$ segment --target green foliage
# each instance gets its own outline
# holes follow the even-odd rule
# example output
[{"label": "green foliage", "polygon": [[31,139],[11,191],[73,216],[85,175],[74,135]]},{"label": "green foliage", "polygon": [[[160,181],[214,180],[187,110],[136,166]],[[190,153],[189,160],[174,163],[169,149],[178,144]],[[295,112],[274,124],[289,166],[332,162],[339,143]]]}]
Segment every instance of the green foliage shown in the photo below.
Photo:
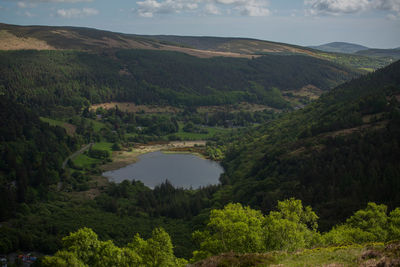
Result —
[{"label": "green foliage", "polygon": [[387,205],[378,205],[374,203],[368,203],[367,207],[354,213],[354,215],[347,219],[344,224],[333,227],[333,229],[322,236],[323,243],[330,245],[335,244],[341,245],[342,244],[360,243],[371,242],[383,242],[398,239],[398,234],[400,230],[400,224],[398,223],[399,207],[394,210],[387,216]]},{"label": "green foliage", "polygon": [[[191,106],[232,104],[244,101],[269,104],[277,108],[286,108],[287,104],[280,95],[279,90],[273,88],[298,89],[310,84],[325,90],[357,75],[354,71],[329,62],[306,56],[264,56],[253,59],[217,58],[204,59],[176,52],[144,50],[122,50],[109,57],[101,54],[72,51],[1,51],[0,56],[0,75],[3,79],[0,85],[5,88],[4,93],[9,97],[23,103],[38,107],[43,113],[67,116],[78,113],[90,103],[108,102],[109,100],[134,102],[138,104],[163,104]],[[250,81],[257,83],[261,88],[254,91]],[[123,69],[127,75],[120,73]]]},{"label": "green foliage", "polygon": [[47,123],[40,120],[35,111],[18,104],[4,96],[0,96],[0,119],[1,123],[0,132],[1,139],[0,146],[0,220],[6,220],[15,214],[17,203],[30,202],[47,199],[50,187],[60,181],[63,174],[62,166],[62,162],[77,145],[78,140],[67,135],[64,128],[51,126]]},{"label": "green foliage", "polygon": [[383,205],[378,205],[374,203],[368,203],[367,208],[356,212],[346,221],[346,225],[348,225],[353,228],[358,228],[366,232],[370,233],[373,237],[372,241],[385,241],[387,238],[387,223],[387,206],[382,204]]},{"label": "green foliage", "polygon": [[50,257],[48,256],[44,258],[41,262],[42,266],[49,266],[68,267],[85,267],[89,265],[85,264],[80,260],[77,257],[73,252],[63,251],[58,251],[54,256]]},{"label": "green foliage", "polygon": [[303,208],[301,200],[290,199],[278,203],[278,211],[271,211],[268,216],[264,216],[260,211],[254,210],[248,207],[244,207],[240,204],[228,204],[221,210],[212,210],[210,216],[210,220],[207,224],[206,230],[193,232],[193,238],[200,244],[200,249],[193,252],[193,261],[226,252],[247,253],[252,253],[275,250],[286,250],[291,251],[302,248],[311,246],[318,243],[320,239],[316,223],[317,217],[310,207]]},{"label": "green foliage", "polygon": [[131,249],[140,255],[141,259],[140,264],[144,266],[152,266],[156,267],[169,266],[183,266],[187,263],[185,260],[176,258],[173,253],[173,246],[170,238],[168,234],[161,228],[155,228],[152,233],[152,237],[146,241],[141,238],[138,234],[135,236],[133,242],[127,245]]},{"label": "green foliage", "polygon": [[194,252],[194,259],[198,259],[195,257],[203,257],[206,255],[216,255],[223,252],[227,252],[231,251],[240,253],[253,252],[260,252],[264,250],[264,246],[262,236],[262,225],[264,217],[259,211],[253,210],[248,207],[243,207],[239,204],[229,204],[222,210],[212,210],[210,216],[210,221],[207,225],[207,232],[196,232],[193,234],[194,238],[200,240],[200,252]]},{"label": "green foliage", "polygon": [[173,253],[173,248],[170,237],[163,229],[159,228],[154,230],[151,238],[147,240],[143,240],[139,235],[136,235],[133,241],[127,247],[121,248],[114,245],[112,241],[100,241],[95,233],[90,228],[83,228],[71,234],[63,239],[63,250],[59,251],[53,256],[46,256],[42,262],[43,266],[149,266],[153,267],[170,266],[185,266],[186,260],[176,258]]},{"label": "green foliage", "polygon": [[121,150],[121,146],[117,143],[114,143],[112,146],[112,150],[115,151],[120,151]]},{"label": "green foliage", "polygon": [[109,151],[105,150],[97,149],[90,148],[88,152],[88,155],[93,158],[98,159],[106,159],[110,157],[110,155]]},{"label": "green foliage", "polygon": [[369,201],[373,201],[389,205],[390,209],[400,205],[400,184],[398,178],[400,174],[400,166],[397,159],[400,158],[400,121],[398,117],[399,103],[395,98],[400,92],[400,61],[385,68],[342,85],[323,95],[316,101],[300,110],[285,114],[277,119],[240,133],[235,137],[221,141],[226,145],[225,156],[222,162],[225,172],[221,180],[223,185],[233,186],[226,203],[234,201],[260,208],[264,212],[271,210],[278,199],[295,197],[312,206],[318,213],[321,219],[319,223],[322,230],[326,231],[362,207]]},{"label": "green foliage", "polygon": [[278,250],[293,251],[302,248],[306,247],[306,243],[304,231],[306,230],[303,226],[296,223],[287,219],[275,219],[268,216],[265,221],[265,225],[266,247],[270,250]]},{"label": "green foliage", "polygon": [[396,240],[400,240],[400,209],[399,207],[390,212],[390,214],[388,219],[389,227],[389,233],[388,235],[391,239]]},{"label": "green foliage", "polygon": [[275,219],[286,219],[295,223],[299,223],[304,225],[312,230],[317,230],[318,226],[317,222],[318,216],[312,210],[310,206],[303,207],[301,200],[293,199],[295,198],[291,198],[283,201],[278,201],[277,207],[278,211],[274,212],[273,210],[270,214],[271,217]]},{"label": "green foliage", "polygon": [[268,250],[282,250],[293,251],[297,249],[311,246],[318,243],[320,238],[316,228],[318,228],[317,221],[318,217],[309,206],[303,208],[301,201],[292,198],[284,201],[278,201],[278,206],[277,204],[278,211],[271,211],[270,214],[266,217],[265,224],[266,246]]}]

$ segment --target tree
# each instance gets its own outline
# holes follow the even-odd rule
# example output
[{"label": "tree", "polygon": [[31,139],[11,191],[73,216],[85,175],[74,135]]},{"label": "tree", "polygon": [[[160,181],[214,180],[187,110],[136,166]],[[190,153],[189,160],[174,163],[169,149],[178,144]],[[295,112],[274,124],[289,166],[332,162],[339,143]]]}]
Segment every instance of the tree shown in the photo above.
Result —
[{"label": "tree", "polygon": [[[355,212],[353,216],[346,220],[346,223],[332,228],[334,229],[323,235],[323,242],[326,244],[337,244],[358,243],[378,241],[386,241],[395,238],[397,230],[400,232],[399,216],[400,211],[395,210],[390,214],[390,218],[388,220],[387,211],[387,205],[380,205],[370,202],[365,209]],[[388,235],[391,232],[393,236]]]},{"label": "tree", "polygon": [[265,250],[263,239],[263,235],[262,226],[264,217],[260,211],[253,210],[249,207],[244,207],[240,204],[232,204],[232,203],[225,206],[223,210],[212,210],[210,216],[210,222],[208,223],[205,232],[197,231],[193,233],[193,238],[200,243],[200,250],[194,252],[194,260],[200,259],[208,256],[231,251],[239,253],[254,252],[260,252]]},{"label": "tree", "polygon": [[62,241],[64,250],[59,251],[52,257],[48,256],[44,258],[43,263],[44,266],[138,266],[141,258],[133,251],[126,249],[122,249],[114,245],[112,241],[99,241],[96,233],[89,228],[82,228],[66,237],[64,237]]},{"label": "tree", "polygon": [[346,222],[347,225],[354,228],[358,228],[373,235],[373,241],[386,241],[388,233],[387,230],[387,223],[388,219],[387,214],[387,206],[382,204],[378,205],[375,203],[371,202],[367,205],[366,209],[360,210],[354,213],[354,215],[349,218]]},{"label": "tree", "polygon": [[303,207],[301,200],[297,200],[292,198],[282,201],[278,201],[278,206],[277,204],[278,211],[271,211],[269,215],[266,218],[264,228],[266,238],[266,248],[269,250],[285,250],[292,251],[301,248],[311,246],[319,242],[320,236],[317,230],[318,226],[317,222],[318,216],[312,210],[310,206]]},{"label": "tree", "polygon": [[146,241],[137,234],[132,242],[127,247],[121,248],[114,245],[112,241],[101,241],[97,239],[97,234],[88,228],[83,228],[62,239],[63,246],[63,250],[59,251],[53,256],[47,256],[42,260],[43,266],[74,266],[78,267],[89,266],[147,266],[155,267],[167,266],[183,266],[187,263],[186,260],[176,258],[173,253],[173,246],[170,237],[167,232],[161,228],[153,229],[152,237]]},{"label": "tree", "polygon": [[117,143],[113,143],[112,147],[111,147],[113,151],[120,151],[121,149],[120,145]]},{"label": "tree", "polygon": [[80,260],[78,259],[75,253],[66,251],[58,251],[55,255],[51,257],[47,256],[41,262],[43,266],[48,266],[67,267],[71,267],[69,266],[76,267],[85,267],[89,266],[85,264]]},{"label": "tree", "polygon": [[249,207],[244,207],[240,204],[228,204],[221,210],[212,210],[210,216],[210,221],[204,231],[197,231],[193,233],[193,238],[200,244],[200,250],[194,251],[192,260],[195,261],[214,255],[226,252],[247,253],[251,253],[264,252],[268,250],[294,250],[300,248],[312,246],[320,241],[320,235],[317,231],[317,222],[318,216],[314,213],[310,207],[303,207],[301,201],[292,198],[287,200],[278,202],[278,211],[272,211],[268,216],[264,216],[260,211],[254,210]]},{"label": "tree", "polygon": [[141,259],[140,264],[144,266],[159,267],[164,266],[166,267],[171,266],[184,266],[187,262],[183,259],[179,259],[174,256],[173,251],[173,246],[169,235],[164,229],[160,228],[155,228],[152,233],[152,237],[146,241],[141,238],[137,233],[133,240],[128,246],[131,250],[135,252],[139,255]]},{"label": "tree", "polygon": [[393,240],[399,240],[400,238],[400,208],[397,208],[391,212],[388,219],[388,227],[389,237]]}]

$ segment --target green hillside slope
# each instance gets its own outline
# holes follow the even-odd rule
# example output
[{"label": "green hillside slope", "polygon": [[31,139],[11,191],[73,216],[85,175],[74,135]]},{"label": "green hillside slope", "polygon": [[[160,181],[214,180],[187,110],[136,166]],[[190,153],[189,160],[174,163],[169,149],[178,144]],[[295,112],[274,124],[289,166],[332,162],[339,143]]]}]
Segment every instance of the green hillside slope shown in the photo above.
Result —
[{"label": "green hillside slope", "polygon": [[15,215],[19,203],[30,203],[48,198],[49,188],[59,182],[64,172],[61,167],[63,160],[69,155],[70,151],[76,150],[76,139],[68,136],[63,128],[50,126],[49,124],[41,121],[35,112],[0,95],[0,162],[0,220],[2,221],[10,217]]},{"label": "green hillside slope", "polygon": [[372,57],[383,57],[395,59],[399,59],[400,57],[400,49],[396,48],[398,49],[371,49],[359,51],[355,54],[360,55]]},{"label": "green hillside slope", "polygon": [[399,192],[400,188],[400,166],[397,161],[400,156],[400,114],[399,107],[400,85],[400,61],[386,68],[343,85],[322,96],[319,100],[303,109],[287,115],[287,116],[240,137],[238,141],[232,146],[223,164],[226,172],[222,180],[227,186],[232,201],[239,201],[260,208],[265,211],[270,209],[277,200],[293,196],[301,199],[314,207],[321,218],[321,228],[325,229],[349,215],[353,211],[359,208],[369,201],[385,203],[392,207],[400,204]]},{"label": "green hillside slope", "polygon": [[100,54],[71,51],[22,51],[0,51],[0,91],[19,102],[48,109],[57,106],[72,107],[77,110],[90,103],[97,103],[109,101],[126,101],[141,104],[199,105],[216,105],[237,103],[243,101],[265,104],[279,109],[290,108],[291,104],[281,96],[281,90],[299,90],[305,86],[311,85],[323,90],[327,90],[347,80],[356,77],[358,73],[336,64],[306,56],[265,56],[252,59],[222,58],[212,58],[204,59],[177,52],[142,50],[120,50],[110,54]]}]

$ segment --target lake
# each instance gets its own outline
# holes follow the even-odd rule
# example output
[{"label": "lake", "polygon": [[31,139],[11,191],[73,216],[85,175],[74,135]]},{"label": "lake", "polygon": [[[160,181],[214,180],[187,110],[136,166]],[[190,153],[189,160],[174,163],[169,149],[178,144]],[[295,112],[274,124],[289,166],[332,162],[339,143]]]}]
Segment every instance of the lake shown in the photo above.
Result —
[{"label": "lake", "polygon": [[192,154],[168,154],[158,151],[141,155],[138,162],[117,170],[106,172],[102,174],[111,181],[118,183],[124,180],[140,180],[147,186],[152,188],[168,179],[175,187],[192,188],[198,188],[204,186],[218,184],[220,176],[224,171],[219,163],[209,160],[204,159]]}]

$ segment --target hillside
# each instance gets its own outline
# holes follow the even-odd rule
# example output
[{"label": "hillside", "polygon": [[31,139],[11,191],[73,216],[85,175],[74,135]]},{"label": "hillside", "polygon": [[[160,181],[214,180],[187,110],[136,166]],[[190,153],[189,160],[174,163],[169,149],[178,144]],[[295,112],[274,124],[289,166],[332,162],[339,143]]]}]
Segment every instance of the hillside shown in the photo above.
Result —
[{"label": "hillside", "polygon": [[190,47],[203,50],[207,50],[223,52],[228,52],[242,54],[248,54],[252,55],[269,53],[290,54],[299,54],[315,56],[318,55],[308,48],[289,44],[245,38],[208,37],[180,36],[162,35],[150,36],[156,40],[163,42],[167,42],[176,44],[182,46]]},{"label": "hillside", "polygon": [[355,55],[350,56],[333,54],[295,45],[259,40],[255,39],[241,38],[199,37],[163,35],[161,36],[141,35],[117,33],[95,29],[76,27],[34,26],[24,26],[12,25],[0,23],[0,50],[19,50],[23,49],[46,50],[75,50],[97,52],[101,52],[105,50],[136,49],[143,49],[169,51],[176,51],[202,58],[220,57],[243,58],[251,58],[267,54],[292,55],[305,55],[345,65],[352,68],[376,69],[385,66],[391,62],[386,59],[378,58],[371,58],[363,56]]},{"label": "hillside", "polygon": [[341,42],[332,42],[330,43],[324,44],[316,46],[308,46],[311,48],[327,52],[340,53],[346,53],[351,54],[356,52],[366,50],[370,48],[360,45],[351,43]]},{"label": "hillside", "polygon": [[0,198],[1,202],[0,211],[0,221],[10,218],[14,214],[19,203],[32,202],[45,197],[49,190],[50,186],[60,181],[63,173],[60,165],[67,155],[76,148],[77,140],[67,135],[65,130],[60,127],[53,127],[45,123],[41,122],[35,111],[27,108],[3,96],[0,96],[0,141]]},{"label": "hillside", "polygon": [[232,38],[202,37],[155,36],[127,34],[119,33],[87,28],[75,27],[30,26],[21,26],[4,24],[0,24],[0,50],[23,49],[35,49],[39,50],[52,49],[69,49],[97,51],[107,49],[147,49],[156,50],[177,51],[201,57],[212,57],[216,56],[237,57],[249,57],[252,55],[263,53],[282,53],[317,55],[306,48],[287,44],[276,43],[252,39]]},{"label": "hillside", "polygon": [[[245,102],[264,104],[279,109],[291,108],[308,102],[309,98],[295,94],[304,87],[310,86],[319,91],[325,91],[360,74],[351,69],[325,61],[305,56],[289,56],[268,55],[251,59],[225,58],[200,58],[177,52],[166,51],[140,50],[121,50],[102,54],[73,51],[23,51],[0,51],[0,90],[14,100],[33,106],[42,107],[46,112],[58,106],[73,108],[77,111],[85,105],[112,101],[133,102],[137,104],[150,104],[182,106],[218,105]],[[283,91],[295,93],[286,97],[282,95]]]},{"label": "hillside", "polygon": [[237,142],[232,145],[223,163],[226,173],[222,178],[231,201],[238,201],[260,208],[264,211],[270,210],[276,200],[293,196],[301,199],[315,208],[321,219],[320,224],[323,230],[338,222],[370,200],[388,204],[390,208],[400,204],[399,193],[400,187],[399,180],[400,170],[397,160],[400,156],[399,142],[400,118],[399,108],[400,86],[400,60],[384,69],[344,84],[324,95],[317,101],[303,109],[289,114],[283,118],[270,123],[239,137]]},{"label": "hillside", "polygon": [[398,48],[394,49],[369,49],[356,52],[357,56],[358,55],[373,57],[384,57],[396,59],[400,59],[400,49]]}]

